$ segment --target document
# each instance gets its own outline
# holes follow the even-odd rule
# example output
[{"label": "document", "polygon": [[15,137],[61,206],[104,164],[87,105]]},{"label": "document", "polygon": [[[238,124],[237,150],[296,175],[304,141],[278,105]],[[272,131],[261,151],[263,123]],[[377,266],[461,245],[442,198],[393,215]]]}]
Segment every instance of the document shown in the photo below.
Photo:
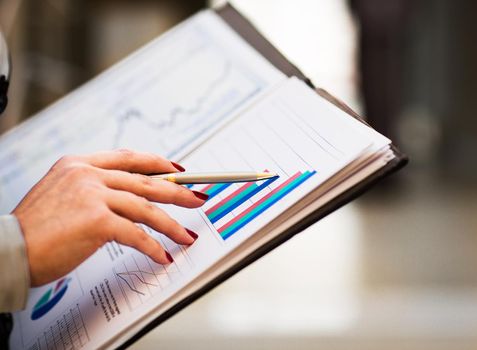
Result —
[{"label": "document", "polygon": [[280,177],[256,183],[201,185],[193,185],[194,189],[207,192],[211,199],[200,209],[187,209],[170,206],[161,206],[185,226],[200,234],[200,238],[190,247],[179,246],[164,236],[144,226],[148,232],[165,246],[174,258],[174,263],[167,266],[158,265],[146,256],[133,249],[113,243],[108,243],[72,273],[49,285],[33,289],[26,310],[16,315],[18,323],[16,339],[23,346],[35,345],[39,348],[49,348],[58,339],[64,339],[66,349],[71,341],[91,349],[104,345],[132,323],[151,313],[176,292],[185,286],[268,223],[362,154],[373,144],[372,139],[356,133],[351,119],[338,114],[332,119],[323,100],[322,105],[315,105],[318,100],[302,82],[290,79],[249,110],[240,115],[181,160],[188,168],[195,171],[240,169],[245,170],[266,170],[278,173]]},{"label": "document", "polygon": [[101,150],[124,148],[159,153],[169,158],[178,159],[213,129],[217,128],[263,95],[286,77],[269,63],[244,41],[212,11],[203,11],[182,23],[107,71],[32,118],[0,139],[0,213],[9,212],[50,167],[55,161],[65,154],[86,153]]},{"label": "document", "polygon": [[211,11],[204,11],[188,20],[102,75],[0,139],[0,207],[3,212],[10,211],[27,191],[61,155],[122,147],[163,154],[181,162],[191,171],[275,171],[280,177],[258,182],[229,184],[193,185],[188,187],[209,193],[210,199],[199,210],[157,204],[179,222],[199,234],[199,239],[191,246],[180,246],[147,226],[142,227],[171,253],[175,262],[166,266],[160,265],[134,249],[112,242],[105,245],[70,274],[45,286],[31,289],[26,310],[14,314],[15,325],[11,339],[12,348],[37,349],[92,349],[117,347],[159,314],[229,265],[233,256],[247,249],[256,249],[256,242],[274,237],[274,229],[296,216],[311,199],[315,200],[352,176],[362,176],[357,172],[363,164],[371,164],[389,151],[390,141],[317,96],[310,88],[296,78],[288,78],[271,65]]}]

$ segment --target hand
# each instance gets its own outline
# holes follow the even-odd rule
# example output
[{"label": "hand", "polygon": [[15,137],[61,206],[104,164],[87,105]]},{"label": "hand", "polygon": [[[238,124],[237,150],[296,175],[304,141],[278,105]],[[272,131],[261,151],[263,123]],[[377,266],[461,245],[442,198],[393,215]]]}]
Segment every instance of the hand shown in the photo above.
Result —
[{"label": "hand", "polygon": [[68,273],[107,242],[114,241],[137,249],[161,264],[168,264],[173,260],[159,243],[134,223],[142,223],[166,235],[179,244],[191,245],[197,237],[195,233],[183,227],[150,201],[168,203],[190,208],[200,207],[205,201],[207,195],[167,181],[155,181],[142,174],[176,172],[183,169],[178,165],[156,155],[123,150],[115,151],[98,153],[87,156],[70,156],[60,159],[23,199],[13,212],[20,224],[25,238],[32,286],[38,286],[52,281]]}]

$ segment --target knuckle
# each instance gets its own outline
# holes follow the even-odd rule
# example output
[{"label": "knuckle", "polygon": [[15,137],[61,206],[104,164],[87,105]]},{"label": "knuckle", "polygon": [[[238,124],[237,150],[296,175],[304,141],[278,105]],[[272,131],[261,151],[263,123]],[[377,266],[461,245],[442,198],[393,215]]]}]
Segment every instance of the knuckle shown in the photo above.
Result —
[{"label": "knuckle", "polygon": [[156,211],[157,209],[157,208],[153,203],[148,200],[144,198],[143,199],[143,206],[144,206],[146,210],[151,211]]},{"label": "knuckle", "polygon": [[139,197],[136,195],[130,192],[124,191],[122,191],[122,196],[123,196],[125,201],[132,205],[137,206],[135,207],[142,205],[141,197]]},{"label": "knuckle", "polygon": [[137,179],[141,184],[142,185],[146,187],[150,187],[153,186],[153,180],[148,176],[141,174],[137,174],[135,175]]},{"label": "knuckle", "polygon": [[137,230],[136,236],[138,241],[143,246],[147,246],[147,243],[149,243],[150,237],[144,230],[138,227]]},{"label": "knuckle", "polygon": [[105,206],[101,205],[96,205],[98,206],[94,206],[92,211],[90,220],[96,224],[106,227],[109,221],[110,217],[110,213],[109,209]]},{"label": "knuckle", "polygon": [[58,159],[53,166],[53,168],[58,169],[60,169],[68,166],[78,161],[78,159],[76,156],[70,155],[65,155]]},{"label": "knuckle", "polygon": [[90,218],[91,222],[95,227],[99,228],[97,235],[95,235],[99,242],[97,243],[100,245],[104,244],[107,242],[111,242],[114,238],[114,232],[110,228],[110,224],[111,212],[104,206],[100,206],[93,209]]},{"label": "knuckle", "polygon": [[133,204],[137,207],[148,211],[151,211],[156,209],[155,205],[146,198],[129,192],[124,192],[125,196],[127,196],[127,200]]},{"label": "knuckle", "polygon": [[70,163],[69,165],[64,168],[64,173],[70,180],[75,181],[82,180],[90,178],[94,175],[94,171],[93,167],[89,166],[89,165],[81,163]]},{"label": "knuckle", "polygon": [[[74,186],[75,197],[79,198],[98,199],[100,196],[102,190],[102,186],[98,183],[90,181],[82,180],[83,181],[78,181],[76,186]],[[92,204],[94,209],[96,207],[95,204]]]}]

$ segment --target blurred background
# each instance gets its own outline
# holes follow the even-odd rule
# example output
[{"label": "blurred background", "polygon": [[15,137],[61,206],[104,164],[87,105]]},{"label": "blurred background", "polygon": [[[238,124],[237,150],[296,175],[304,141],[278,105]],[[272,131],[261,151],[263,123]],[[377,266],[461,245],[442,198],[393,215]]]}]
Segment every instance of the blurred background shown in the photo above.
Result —
[{"label": "blurred background", "polygon": [[[477,31],[474,24],[477,2],[470,0],[451,1],[443,0],[237,0],[230,2],[248,17],[254,25],[317,85],[326,89],[366,116],[370,123],[391,138],[411,159],[411,164],[399,174],[375,187],[372,191],[311,227],[234,277],[156,329],[133,346],[138,349],[316,349],[477,349],[477,147]],[[0,127],[2,133],[49,104],[201,8],[218,5],[223,1],[109,0],[0,0],[0,23],[9,43],[13,59],[13,74],[9,107]]]}]

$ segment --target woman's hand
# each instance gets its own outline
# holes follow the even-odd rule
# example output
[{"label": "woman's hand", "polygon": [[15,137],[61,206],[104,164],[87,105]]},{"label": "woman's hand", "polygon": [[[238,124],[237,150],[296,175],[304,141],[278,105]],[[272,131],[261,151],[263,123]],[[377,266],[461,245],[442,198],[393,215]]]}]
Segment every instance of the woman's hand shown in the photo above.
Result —
[{"label": "woman's hand", "polygon": [[183,227],[151,202],[169,203],[189,208],[199,207],[206,201],[207,195],[167,181],[155,181],[142,174],[163,173],[183,171],[181,166],[156,155],[122,150],[118,151],[102,152],[86,156],[68,156],[59,160],[49,171],[30,191],[15,209],[13,213],[18,219],[25,238],[30,269],[31,285],[36,286],[50,282],[68,273],[107,242],[114,241],[137,249],[161,264],[168,264],[173,260],[159,243],[140,228],[136,223],[143,223],[155,230],[164,234],[179,244],[191,245],[198,235]]}]

